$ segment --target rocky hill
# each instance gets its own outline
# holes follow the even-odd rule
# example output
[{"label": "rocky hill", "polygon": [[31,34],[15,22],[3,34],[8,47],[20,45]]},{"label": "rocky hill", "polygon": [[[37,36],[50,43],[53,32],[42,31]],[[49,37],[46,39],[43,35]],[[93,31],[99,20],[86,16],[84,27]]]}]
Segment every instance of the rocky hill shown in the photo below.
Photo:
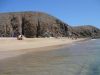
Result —
[{"label": "rocky hill", "polygon": [[67,32],[68,28],[67,26],[69,25],[64,23],[58,19],[56,19],[56,18],[45,13],[39,12],[19,12],[17,13],[1,13],[0,16],[0,36],[8,37],[12,37],[12,36],[14,37],[20,34],[24,35],[26,37],[56,37],[60,36],[58,37],[63,37],[68,36]]},{"label": "rocky hill", "polygon": [[29,38],[36,37],[65,37],[69,36],[74,37],[79,37],[77,38],[82,37],[99,37],[100,35],[100,29],[97,28],[92,26],[86,25],[88,26],[82,26],[72,27],[56,18],[53,16],[49,15],[45,13],[39,12],[16,12],[14,13],[0,13],[0,37],[15,37],[20,34],[24,35],[24,36]]},{"label": "rocky hill", "polygon": [[99,38],[100,36],[100,29],[90,25],[85,25],[83,26],[79,26],[71,27],[71,29],[69,31],[73,34],[71,35],[79,38],[91,37],[92,38]]}]

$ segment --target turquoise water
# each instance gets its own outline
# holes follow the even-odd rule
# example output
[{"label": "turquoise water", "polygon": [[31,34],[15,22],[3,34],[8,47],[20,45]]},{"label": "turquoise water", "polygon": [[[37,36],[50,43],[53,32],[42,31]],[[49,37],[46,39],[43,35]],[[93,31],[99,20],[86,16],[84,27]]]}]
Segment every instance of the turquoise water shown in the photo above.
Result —
[{"label": "turquoise water", "polygon": [[69,46],[65,45],[68,47],[63,47],[59,49],[45,52],[35,53],[33,52],[16,57],[9,59],[0,61],[0,75],[100,75],[100,41],[99,39],[97,40],[92,40],[84,41],[72,44]]}]

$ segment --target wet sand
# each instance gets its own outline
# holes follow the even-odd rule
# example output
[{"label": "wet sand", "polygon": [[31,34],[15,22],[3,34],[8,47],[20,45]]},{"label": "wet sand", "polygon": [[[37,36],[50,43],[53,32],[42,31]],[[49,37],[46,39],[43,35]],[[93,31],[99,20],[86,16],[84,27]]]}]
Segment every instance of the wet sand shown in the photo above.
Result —
[{"label": "wet sand", "polygon": [[[95,44],[93,41],[81,41],[83,42],[74,43],[68,46],[68,45],[60,47],[58,45],[58,49],[51,50],[47,50],[51,48],[41,48],[42,51],[40,52],[36,52],[32,51],[25,54],[19,55],[20,56],[4,59],[1,61],[0,62],[0,75],[94,75],[95,72],[95,75],[99,75],[100,74],[97,66],[99,66],[99,62],[100,62],[98,59],[99,59],[100,51],[99,49],[100,47],[96,45]],[[99,47],[99,48],[97,50],[97,47]],[[95,43],[97,44],[99,44],[99,43]],[[51,49],[53,49],[52,46]]]},{"label": "wet sand", "polygon": [[[79,41],[81,42],[76,42],[72,43],[69,45],[61,45],[52,47],[51,45],[51,47],[37,48],[32,49],[27,52],[23,54],[17,55],[19,56],[7,58],[0,60],[0,75],[93,75],[93,73],[98,73],[98,74],[95,75],[99,75],[98,71],[98,69],[94,67],[97,67],[99,64],[99,60],[98,62],[100,50],[99,49],[95,49],[97,45],[92,41],[81,41],[83,42]],[[92,70],[96,69],[97,69],[97,71],[92,72]],[[98,63],[98,65],[95,64]],[[98,42],[97,44],[99,44]],[[40,51],[37,51],[38,50]],[[34,52],[35,51],[37,52]]]}]

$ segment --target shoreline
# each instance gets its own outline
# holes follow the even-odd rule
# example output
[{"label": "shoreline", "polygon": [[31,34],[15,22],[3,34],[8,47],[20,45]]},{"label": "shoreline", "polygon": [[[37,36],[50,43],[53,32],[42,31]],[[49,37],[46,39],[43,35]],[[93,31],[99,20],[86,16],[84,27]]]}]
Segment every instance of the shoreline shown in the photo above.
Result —
[{"label": "shoreline", "polygon": [[16,38],[3,38],[1,39],[0,40],[0,60],[8,58],[15,57],[20,55],[25,54],[29,52],[38,52],[49,51],[58,49],[64,47],[65,45],[69,45],[70,47],[70,44],[77,42],[80,42],[86,40],[86,38],[83,38],[75,40],[70,39],[66,38],[29,38],[31,39],[27,38],[24,38],[24,40],[16,40]]}]

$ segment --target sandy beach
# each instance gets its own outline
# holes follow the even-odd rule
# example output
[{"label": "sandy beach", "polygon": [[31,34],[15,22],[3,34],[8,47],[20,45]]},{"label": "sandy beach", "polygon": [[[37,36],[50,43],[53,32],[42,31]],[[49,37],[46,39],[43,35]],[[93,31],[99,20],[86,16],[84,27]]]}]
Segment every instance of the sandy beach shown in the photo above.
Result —
[{"label": "sandy beach", "polygon": [[[74,39],[73,42],[67,43],[65,45],[61,45],[42,47],[38,48],[26,49],[21,50],[18,46],[18,50],[8,50],[10,51],[5,50],[4,52],[5,54],[3,55],[3,51],[0,52],[0,55],[4,56],[8,56],[3,58],[6,58],[7,59],[4,59],[0,60],[0,75],[100,75],[100,48],[99,43],[100,45],[100,41],[99,39],[97,40],[91,40],[76,42],[74,42]],[[27,41],[28,41],[29,44],[29,40],[34,40],[32,39],[25,39],[24,42]],[[72,41],[73,40],[69,39],[66,39],[66,41],[68,40]],[[11,41],[12,40],[11,38],[7,41]],[[18,41],[18,40],[12,39],[14,40],[16,40],[12,42]],[[59,39],[59,42],[61,42],[61,39]],[[10,57],[11,58],[8,58],[6,57]],[[42,42],[41,46],[43,44]],[[38,39],[33,39],[36,40]],[[42,38],[41,41],[43,40]],[[76,41],[78,41],[77,39]],[[57,42],[57,39],[56,40]],[[45,42],[46,44],[46,41]]]},{"label": "sandy beach", "polygon": [[[57,48],[61,45],[68,44],[68,45],[77,41],[83,40],[85,39],[80,39],[74,40],[66,38],[25,38],[22,40],[18,40],[15,38],[0,38],[0,59],[8,58],[9,57],[13,57],[19,55],[24,54],[31,51],[34,52],[44,51],[45,50],[45,51],[52,50],[55,48]],[[42,48],[43,48],[45,49],[41,49]],[[48,47],[50,48],[47,48]]]}]

